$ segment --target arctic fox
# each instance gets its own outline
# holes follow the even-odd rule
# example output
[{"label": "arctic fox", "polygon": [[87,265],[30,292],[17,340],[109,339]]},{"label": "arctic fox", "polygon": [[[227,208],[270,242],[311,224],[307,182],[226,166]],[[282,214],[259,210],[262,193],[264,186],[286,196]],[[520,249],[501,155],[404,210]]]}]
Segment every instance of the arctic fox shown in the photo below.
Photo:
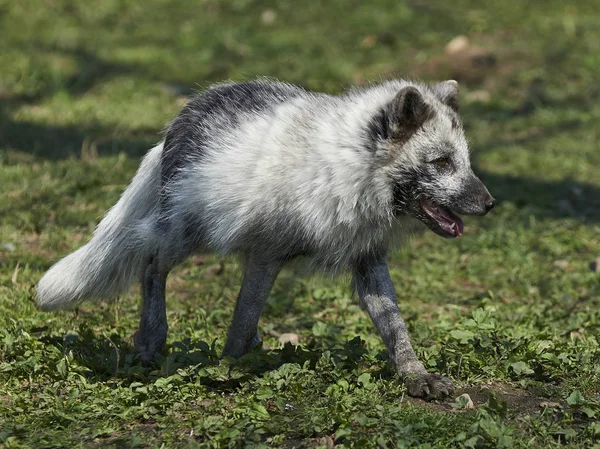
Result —
[{"label": "arctic fox", "polygon": [[90,242],[58,262],[41,279],[37,288],[37,302],[42,309],[64,308],[89,299],[107,299],[128,288],[135,279],[141,279],[143,303],[140,326],[133,340],[142,360],[148,361],[163,348],[166,340],[165,282],[169,271],[196,250],[212,250],[240,255],[245,272],[223,354],[240,358],[260,342],[257,326],[266,298],[283,264],[301,256],[314,268],[334,273],[350,272],[359,297],[381,335],[410,395],[421,397],[440,397],[453,391],[450,379],[428,372],[416,356],[399,309],[386,261],[388,251],[421,224],[444,238],[456,238],[463,234],[463,223],[456,214],[485,215],[494,205],[494,199],[471,170],[468,147],[458,113],[458,84],[451,80],[432,85],[397,79],[335,95],[310,92],[290,84],[259,79],[249,82],[217,84],[191,100],[168,127],[164,140],[148,152],[128,188],[98,226]]}]

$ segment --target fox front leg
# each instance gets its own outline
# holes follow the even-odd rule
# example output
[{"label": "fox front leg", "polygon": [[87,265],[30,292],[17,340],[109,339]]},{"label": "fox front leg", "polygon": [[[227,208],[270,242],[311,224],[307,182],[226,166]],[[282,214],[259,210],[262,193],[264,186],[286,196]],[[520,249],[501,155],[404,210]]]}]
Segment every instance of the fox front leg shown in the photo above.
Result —
[{"label": "fox front leg", "polygon": [[365,264],[357,267],[354,272],[354,282],[361,301],[365,307],[379,332],[398,371],[405,383],[409,396],[422,397],[427,399],[444,397],[452,393],[453,385],[451,380],[440,375],[428,373],[423,364],[418,360],[410,342],[408,331],[399,311],[393,285],[385,259],[381,258],[377,262]]}]

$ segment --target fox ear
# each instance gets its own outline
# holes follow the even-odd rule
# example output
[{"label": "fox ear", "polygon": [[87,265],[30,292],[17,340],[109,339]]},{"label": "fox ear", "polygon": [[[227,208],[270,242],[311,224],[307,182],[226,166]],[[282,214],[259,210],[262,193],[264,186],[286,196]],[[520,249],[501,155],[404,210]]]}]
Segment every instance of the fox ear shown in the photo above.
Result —
[{"label": "fox ear", "polygon": [[446,104],[455,111],[458,112],[458,100],[459,86],[457,81],[453,80],[449,80],[438,83],[432,88],[442,103]]},{"label": "fox ear", "polygon": [[433,117],[434,111],[425,101],[420,91],[415,86],[407,86],[399,91],[395,98],[391,102],[389,111],[391,122],[391,132],[392,136],[397,138],[408,137],[418,129],[428,120]]}]

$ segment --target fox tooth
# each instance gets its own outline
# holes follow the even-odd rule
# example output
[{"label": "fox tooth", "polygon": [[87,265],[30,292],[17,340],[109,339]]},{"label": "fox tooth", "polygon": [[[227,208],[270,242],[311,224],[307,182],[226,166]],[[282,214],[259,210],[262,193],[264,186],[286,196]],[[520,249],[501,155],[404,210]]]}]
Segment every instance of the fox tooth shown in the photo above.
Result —
[{"label": "fox tooth", "polygon": [[456,223],[452,223],[450,227],[452,228],[450,229],[454,229],[456,225]]}]

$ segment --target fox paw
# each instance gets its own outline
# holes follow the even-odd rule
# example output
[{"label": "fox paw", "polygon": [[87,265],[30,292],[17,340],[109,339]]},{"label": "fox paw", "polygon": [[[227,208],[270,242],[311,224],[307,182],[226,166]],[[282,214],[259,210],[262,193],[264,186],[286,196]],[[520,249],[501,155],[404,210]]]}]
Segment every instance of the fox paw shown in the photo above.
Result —
[{"label": "fox paw", "polygon": [[423,373],[409,374],[404,378],[408,393],[410,396],[423,398],[427,400],[432,399],[438,399],[450,395],[454,390],[453,382],[449,379],[438,374]]}]

